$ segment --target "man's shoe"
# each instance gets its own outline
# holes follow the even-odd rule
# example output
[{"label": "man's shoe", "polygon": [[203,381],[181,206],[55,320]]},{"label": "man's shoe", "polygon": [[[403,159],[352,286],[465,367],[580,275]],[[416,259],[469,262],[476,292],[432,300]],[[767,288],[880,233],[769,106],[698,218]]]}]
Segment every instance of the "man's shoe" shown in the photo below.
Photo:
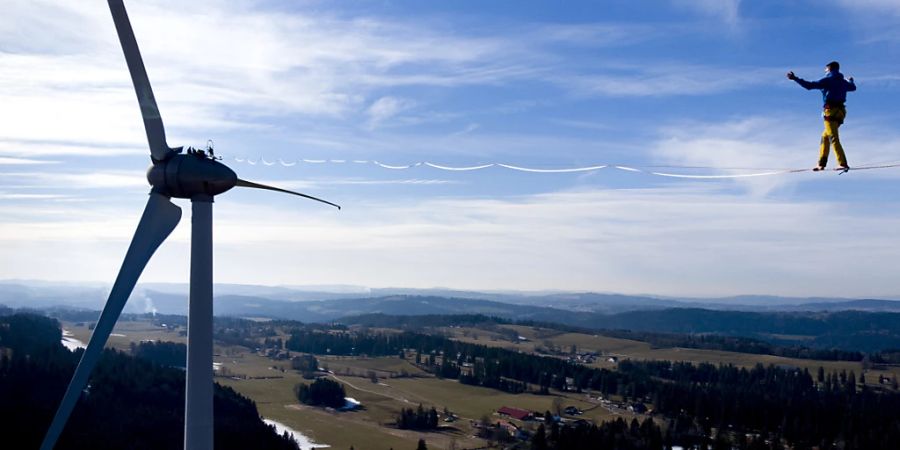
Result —
[{"label": "man's shoe", "polygon": [[814,171],[821,171],[825,170],[825,167],[823,166],[817,166],[812,169]]}]

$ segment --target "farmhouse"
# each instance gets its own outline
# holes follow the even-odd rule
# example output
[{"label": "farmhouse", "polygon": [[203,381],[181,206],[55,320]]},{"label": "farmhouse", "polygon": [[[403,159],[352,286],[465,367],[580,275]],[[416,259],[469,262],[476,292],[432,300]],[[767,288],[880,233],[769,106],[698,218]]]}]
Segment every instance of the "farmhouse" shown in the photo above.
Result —
[{"label": "farmhouse", "polygon": [[497,412],[498,414],[509,417],[515,419],[525,421],[533,419],[533,414],[529,411],[517,408],[502,406]]}]

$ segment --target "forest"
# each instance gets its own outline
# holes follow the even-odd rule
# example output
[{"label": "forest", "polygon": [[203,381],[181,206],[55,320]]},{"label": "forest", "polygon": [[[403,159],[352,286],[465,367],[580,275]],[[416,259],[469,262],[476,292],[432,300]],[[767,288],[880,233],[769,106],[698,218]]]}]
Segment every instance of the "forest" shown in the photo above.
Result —
[{"label": "forest", "polygon": [[[112,350],[106,350],[91,377],[88,387],[76,407],[57,445],[56,449],[148,449],[181,448],[183,441],[184,371]],[[38,448],[82,352],[71,352],[61,345],[61,330],[58,320],[31,314],[0,315],[0,432],[8,436],[14,433],[19,448]],[[261,420],[255,404],[231,389],[216,385],[214,396],[215,429],[214,434],[217,449],[298,449],[296,443],[287,436],[281,436]]]}]

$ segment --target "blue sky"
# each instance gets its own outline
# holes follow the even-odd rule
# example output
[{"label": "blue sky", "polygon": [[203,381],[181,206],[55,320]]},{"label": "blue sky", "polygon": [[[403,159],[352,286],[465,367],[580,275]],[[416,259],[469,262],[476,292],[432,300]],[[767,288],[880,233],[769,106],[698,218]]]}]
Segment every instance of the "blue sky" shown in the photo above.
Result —
[{"label": "blue sky", "polygon": [[[850,96],[842,135],[851,165],[900,161],[900,140],[894,111],[899,99],[900,3],[890,0],[751,1],[683,0],[634,2],[194,1],[126,1],[171,144],[201,146],[213,138],[217,152],[242,178],[294,189],[342,204],[343,212],[262,191],[233,190],[216,201],[216,281],[234,283],[309,285],[342,284],[473,289],[566,290],[708,296],[753,293],[763,294],[897,297],[900,287],[897,277],[900,169],[713,179],[672,178],[608,168],[574,173],[533,173],[493,167],[472,171],[446,171],[422,164],[405,169],[385,169],[426,162],[442,166],[466,167],[495,163],[542,169],[618,165],[686,175],[742,175],[814,166],[821,127],[820,97],[783,78],[788,69],[809,80],[821,77],[823,64],[836,58],[860,88]],[[0,279],[112,282],[144,203],[147,148],[135,97],[106,2],[5,1],[0,33]],[[190,203],[180,202],[186,218],[147,268],[144,281],[187,281]],[[653,168],[649,166],[702,166],[706,169]]]}]

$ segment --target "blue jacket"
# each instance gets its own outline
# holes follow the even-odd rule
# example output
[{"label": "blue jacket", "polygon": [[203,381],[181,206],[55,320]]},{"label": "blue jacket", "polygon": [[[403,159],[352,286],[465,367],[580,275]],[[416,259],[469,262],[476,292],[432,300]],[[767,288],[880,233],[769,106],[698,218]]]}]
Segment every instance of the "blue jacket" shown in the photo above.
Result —
[{"label": "blue jacket", "polygon": [[817,89],[822,91],[823,97],[824,104],[843,104],[846,100],[846,93],[850,91],[855,91],[856,87],[854,83],[846,80],[840,72],[833,71],[828,73],[825,77],[817,81],[807,81],[798,77],[794,80],[801,86],[808,90]]}]

